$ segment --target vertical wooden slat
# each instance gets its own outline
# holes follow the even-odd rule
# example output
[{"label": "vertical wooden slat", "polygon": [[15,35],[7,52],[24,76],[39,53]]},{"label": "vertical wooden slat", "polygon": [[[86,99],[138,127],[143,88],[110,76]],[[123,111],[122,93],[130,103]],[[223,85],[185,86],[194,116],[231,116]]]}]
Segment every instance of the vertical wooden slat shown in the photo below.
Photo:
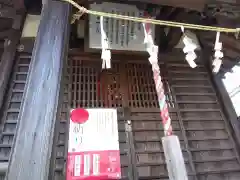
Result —
[{"label": "vertical wooden slat", "polygon": [[84,77],[86,78],[84,79],[86,84],[87,84],[87,89],[89,90],[84,89],[84,90],[86,94],[86,100],[85,98],[86,102],[86,107],[89,107],[91,99],[90,98],[90,83],[92,82],[89,82],[90,80],[91,75],[89,71],[90,70],[89,66],[85,69],[86,71],[85,75],[86,74],[88,75]]},{"label": "vertical wooden slat", "polygon": [[95,80],[95,75],[92,71],[94,70],[92,68],[91,70],[91,79],[92,77],[91,83],[92,87],[91,92],[91,97],[92,101],[91,106],[92,109],[95,105],[95,100],[94,93],[96,89],[95,88],[95,83],[96,85]]},{"label": "vertical wooden slat", "polygon": [[130,96],[129,98],[128,88],[128,84],[125,83],[128,82],[127,75],[127,71],[126,64],[124,62],[120,62],[120,67],[119,65],[120,70],[119,70],[121,74],[119,78],[120,80],[120,91],[122,95],[122,106],[124,107],[128,107],[128,103]]},{"label": "vertical wooden slat", "polygon": [[77,100],[77,95],[78,91],[76,90],[77,88],[77,84],[78,86],[77,82],[77,78],[78,74],[77,75],[78,69],[77,65],[78,65],[76,60],[71,60],[73,61],[72,65],[73,64],[74,73],[73,76],[74,80],[74,84],[73,87],[74,85],[73,91],[74,89],[73,94],[74,92],[74,98],[73,96],[74,102],[73,100],[74,104],[73,108],[77,108],[78,98]]},{"label": "vertical wooden slat", "polygon": [[[85,100],[82,95],[82,91],[84,87],[82,87],[82,83],[81,78],[84,78],[84,74],[82,72],[81,60],[75,60],[75,76],[74,74],[75,78],[75,88],[74,90],[76,94],[75,98],[74,98],[76,103],[75,106],[76,108],[81,106],[80,102],[81,100]],[[77,80],[80,79],[79,81]],[[79,90],[77,89],[80,88]]]},{"label": "vertical wooden slat", "polygon": [[86,106],[87,100],[88,100],[86,96],[86,90],[87,86],[86,82],[87,84],[86,80],[85,80],[88,75],[87,72],[86,68],[84,68],[83,67],[81,76],[83,77],[83,82],[82,80],[83,86],[82,93],[83,97],[82,95],[83,99],[82,97],[81,102],[83,100],[82,106],[84,107],[88,107]]},{"label": "vertical wooden slat", "polygon": [[58,110],[58,106],[63,63],[66,57],[70,23],[70,5],[65,3],[54,1],[48,1],[44,6],[42,12],[42,16],[37,37],[36,39],[27,82],[25,92],[24,100],[19,117],[19,121],[17,133],[15,140],[15,146],[12,152],[8,171],[6,175],[6,179],[31,179],[40,180],[47,179],[49,171],[50,157],[52,149],[53,138],[56,116]]}]

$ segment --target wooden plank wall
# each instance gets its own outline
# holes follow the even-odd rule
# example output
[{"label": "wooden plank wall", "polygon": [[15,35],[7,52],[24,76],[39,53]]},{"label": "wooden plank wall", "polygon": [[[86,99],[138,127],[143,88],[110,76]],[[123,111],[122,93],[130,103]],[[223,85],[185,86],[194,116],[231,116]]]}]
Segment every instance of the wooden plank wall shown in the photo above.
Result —
[{"label": "wooden plank wall", "polygon": [[[2,113],[1,120],[1,133],[0,138],[1,136],[0,151],[0,161],[3,166],[4,167],[6,163],[8,163],[15,133],[16,133],[16,129],[18,121],[18,117],[20,110],[21,105],[23,101],[24,88],[26,83],[27,76],[28,74],[31,57],[31,54],[22,54],[17,56],[17,60],[13,71],[9,88],[7,93],[6,100],[4,104],[4,109]],[[3,176],[4,178],[4,174],[6,171],[6,169],[2,171]]]}]

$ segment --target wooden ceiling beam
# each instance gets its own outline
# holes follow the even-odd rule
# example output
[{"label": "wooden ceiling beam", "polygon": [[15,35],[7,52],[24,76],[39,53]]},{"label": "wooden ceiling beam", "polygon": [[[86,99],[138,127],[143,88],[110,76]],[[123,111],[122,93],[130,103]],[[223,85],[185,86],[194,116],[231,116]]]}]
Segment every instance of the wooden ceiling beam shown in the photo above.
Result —
[{"label": "wooden ceiling beam", "polygon": [[125,2],[134,2],[149,3],[158,5],[162,5],[176,7],[184,8],[199,11],[203,11],[207,0],[199,0],[195,1],[191,0],[151,0],[153,1],[145,0],[125,0]]}]

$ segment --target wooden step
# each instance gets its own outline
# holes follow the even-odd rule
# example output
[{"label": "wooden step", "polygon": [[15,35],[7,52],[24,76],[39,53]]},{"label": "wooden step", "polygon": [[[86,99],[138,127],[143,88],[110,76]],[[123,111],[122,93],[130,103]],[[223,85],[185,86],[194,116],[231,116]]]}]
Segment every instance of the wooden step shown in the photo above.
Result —
[{"label": "wooden step", "polygon": [[189,109],[185,108],[187,109],[179,109],[180,112],[221,112],[221,110],[219,109],[209,109],[211,108],[203,109],[199,109],[201,108],[195,109]]},{"label": "wooden step", "polygon": [[215,101],[178,101],[175,103],[182,104],[216,104],[219,102]]},{"label": "wooden step", "polygon": [[170,85],[174,88],[176,87],[177,88],[189,88],[187,87],[192,88],[190,87],[194,88],[198,87],[201,88],[211,88],[212,90],[212,86],[210,85],[180,85],[172,84],[174,85]]},{"label": "wooden step", "polygon": [[213,93],[176,93],[174,94],[181,96],[179,95],[192,96],[214,96],[217,94]]}]

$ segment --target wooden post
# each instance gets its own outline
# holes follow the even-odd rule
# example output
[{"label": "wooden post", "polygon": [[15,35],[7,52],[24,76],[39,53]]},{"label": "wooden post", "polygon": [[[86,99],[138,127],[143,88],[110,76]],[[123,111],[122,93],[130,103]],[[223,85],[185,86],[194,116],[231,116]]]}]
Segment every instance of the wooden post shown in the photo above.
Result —
[{"label": "wooden post", "polygon": [[2,107],[3,103],[4,97],[9,80],[11,72],[12,72],[12,68],[15,58],[15,54],[17,50],[17,47],[19,40],[21,36],[21,29],[24,17],[25,17],[24,13],[20,14],[16,14],[14,20],[12,27],[13,28],[6,31],[0,33],[1,38],[6,38],[6,41],[4,47],[4,51],[1,58],[0,65],[0,108]]},{"label": "wooden post", "polygon": [[167,167],[168,172],[169,180],[188,180],[187,172],[186,169],[182,152],[180,145],[180,142],[178,137],[174,135],[170,135],[172,136],[166,136],[162,138],[162,142],[165,158],[165,160]]},{"label": "wooden post", "polygon": [[70,5],[59,1],[48,1],[43,7],[40,24],[34,47],[29,73],[25,89],[24,99],[19,116],[17,133],[15,139],[15,144],[11,154],[8,170],[6,176],[6,180],[44,180],[48,179],[50,159],[52,148],[53,139],[56,116],[58,109],[58,104],[60,95],[60,86],[63,64],[67,58],[68,40],[70,24]]}]

